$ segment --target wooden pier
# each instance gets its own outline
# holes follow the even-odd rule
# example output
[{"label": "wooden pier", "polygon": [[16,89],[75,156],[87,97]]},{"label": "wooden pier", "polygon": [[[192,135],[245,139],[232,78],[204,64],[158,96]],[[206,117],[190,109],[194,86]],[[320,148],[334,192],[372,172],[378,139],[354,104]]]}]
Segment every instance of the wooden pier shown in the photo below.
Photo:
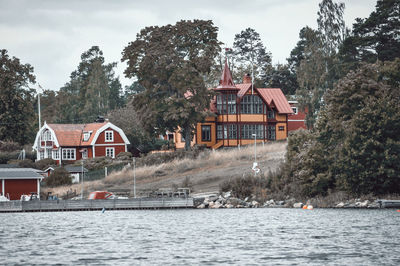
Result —
[{"label": "wooden pier", "polygon": [[16,201],[0,202],[0,212],[46,212],[69,211],[92,211],[101,210],[104,208],[107,210],[124,210],[147,209],[163,209],[186,208],[194,208],[194,203],[193,198],[135,198],[133,199],[124,199],[102,200],[51,200],[45,201],[41,200],[31,201]]}]

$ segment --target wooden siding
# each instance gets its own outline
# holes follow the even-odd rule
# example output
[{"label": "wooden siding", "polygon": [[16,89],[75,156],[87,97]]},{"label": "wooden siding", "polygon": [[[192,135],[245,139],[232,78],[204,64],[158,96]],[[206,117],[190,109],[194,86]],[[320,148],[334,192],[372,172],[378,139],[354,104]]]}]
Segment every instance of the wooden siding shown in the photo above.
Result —
[{"label": "wooden siding", "polygon": [[38,183],[37,179],[5,179],[4,182],[5,192],[5,196],[9,195],[11,201],[12,200],[19,200],[21,196],[21,195],[25,194],[27,195],[33,192],[38,193],[37,189]]},{"label": "wooden siding", "polygon": [[[95,145],[98,144],[111,144],[120,143],[125,144],[124,140],[122,138],[118,132],[110,128],[107,128],[107,129],[101,132],[98,137],[96,141]],[[108,131],[113,131],[114,138],[112,142],[106,142],[105,139],[105,132]],[[97,156],[97,153],[94,154]]]}]

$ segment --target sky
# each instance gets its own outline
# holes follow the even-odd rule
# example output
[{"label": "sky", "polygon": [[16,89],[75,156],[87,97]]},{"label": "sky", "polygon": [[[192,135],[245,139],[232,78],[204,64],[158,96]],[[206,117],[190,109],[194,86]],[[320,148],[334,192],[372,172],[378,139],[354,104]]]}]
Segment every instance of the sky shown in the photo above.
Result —
[{"label": "sky", "polygon": [[[121,63],[121,54],[124,48],[135,39],[138,32],[148,26],[174,24],[178,21],[198,19],[211,20],[219,28],[218,39],[224,43],[223,47],[232,47],[234,35],[249,27],[255,29],[259,34],[267,50],[271,52],[273,64],[284,63],[297,42],[300,29],[307,26],[317,29],[317,15],[319,0],[198,0],[41,0],[0,0],[0,49],[7,49],[9,55],[19,58],[22,63],[28,63],[33,66],[36,79],[43,89],[57,90],[69,81],[70,73],[77,69],[81,54],[95,44],[103,51],[106,62],[118,62],[116,73],[124,87],[134,82],[124,77],[125,63]],[[366,18],[375,8],[376,0],[342,0],[346,6],[344,17],[347,27],[351,27],[357,17]]]}]

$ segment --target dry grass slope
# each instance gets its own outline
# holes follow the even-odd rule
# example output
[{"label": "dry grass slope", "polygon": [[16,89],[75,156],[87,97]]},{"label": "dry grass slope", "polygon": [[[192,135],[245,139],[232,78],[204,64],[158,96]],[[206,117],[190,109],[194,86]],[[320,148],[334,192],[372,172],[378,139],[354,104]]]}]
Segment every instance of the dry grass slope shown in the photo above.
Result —
[{"label": "dry grass slope", "polygon": [[[254,160],[254,146],[250,145],[245,147],[228,149],[224,149],[213,151],[207,150],[201,153],[197,159],[177,159],[170,162],[157,165],[148,166],[144,166],[136,168],[136,181],[138,194],[145,195],[149,192],[161,188],[172,188],[190,184],[193,191],[199,193],[203,192],[218,191],[220,184],[225,180],[232,178],[238,177],[251,172],[252,164]],[[104,179],[84,183],[84,190],[86,195],[89,191],[101,190],[110,190],[122,188],[133,188],[133,171],[131,167],[127,167],[121,171],[112,173]],[[275,143],[257,144],[257,161],[261,170],[266,173],[269,170],[275,170],[284,159],[286,148],[286,142],[277,142]],[[69,190],[76,190],[79,194],[81,190],[81,184],[77,184],[70,186],[50,189],[54,194],[63,195]]]}]

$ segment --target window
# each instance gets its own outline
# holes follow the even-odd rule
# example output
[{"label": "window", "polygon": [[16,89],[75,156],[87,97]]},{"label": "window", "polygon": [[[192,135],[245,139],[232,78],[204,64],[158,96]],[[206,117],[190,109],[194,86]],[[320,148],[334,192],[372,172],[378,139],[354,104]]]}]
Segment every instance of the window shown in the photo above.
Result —
[{"label": "window", "polygon": [[229,94],[228,96],[227,94],[228,108],[228,114],[236,114],[236,100],[237,96],[234,94]]},{"label": "window", "polygon": [[217,139],[223,139],[222,126],[223,125],[217,125]]},{"label": "window", "polygon": [[[84,132],[83,137],[83,141],[88,141],[90,137],[90,132]],[[107,139],[107,136],[106,137]]]},{"label": "window", "polygon": [[105,131],[105,141],[108,142],[112,142],[114,141],[113,136],[113,131],[111,130],[107,131]]},{"label": "window", "polygon": [[260,97],[256,95],[245,95],[242,100],[241,103],[241,113],[244,114],[262,114],[263,104],[263,103]]},{"label": "window", "polygon": [[73,148],[65,148],[67,149],[62,149],[62,160],[75,160],[76,156],[75,153],[75,149]]},{"label": "window", "polygon": [[233,124],[229,125],[229,139],[237,139],[237,126],[236,124]]},{"label": "window", "polygon": [[257,125],[253,124],[249,125],[244,124],[246,125],[241,125],[241,138],[244,139],[252,139],[254,138],[253,134],[256,134],[256,138],[258,139],[262,139],[264,138],[263,129],[263,125]]},{"label": "window", "polygon": [[273,110],[269,110],[268,113],[268,119],[274,119],[275,117],[275,112]]},{"label": "window", "polygon": [[40,160],[43,159],[44,159],[44,150],[42,150],[39,152]]},{"label": "window", "polygon": [[59,160],[59,150],[57,149],[58,150],[53,150],[52,153],[52,158],[55,160]]},{"label": "window", "polygon": [[50,149],[46,149],[46,153],[47,157],[45,158],[52,158],[52,150]]},{"label": "window", "polygon": [[42,141],[50,141],[52,140],[52,136],[50,131],[49,130],[45,130],[45,132],[44,130],[41,137],[42,139]]},{"label": "window", "polygon": [[276,129],[275,125],[271,125],[267,126],[267,139],[270,140],[275,140],[276,138]]},{"label": "window", "polygon": [[115,148],[111,147],[112,148],[107,147],[106,150],[106,156],[111,158],[115,158]]},{"label": "window", "polygon": [[202,141],[211,141],[211,126],[205,125],[207,126],[201,126],[202,134],[201,132],[202,136],[201,134],[202,138]]},{"label": "window", "polygon": [[285,129],[285,127],[283,126],[279,126],[278,129],[280,131],[284,131]]},{"label": "window", "polygon": [[294,114],[298,114],[298,110],[297,107],[291,107]]},{"label": "window", "polygon": [[82,154],[82,159],[87,159],[88,157],[88,151],[85,147],[85,149],[83,149]]},{"label": "window", "polygon": [[236,107],[237,95],[235,94],[219,94],[221,95],[217,95],[217,110],[219,114],[236,114]]}]

